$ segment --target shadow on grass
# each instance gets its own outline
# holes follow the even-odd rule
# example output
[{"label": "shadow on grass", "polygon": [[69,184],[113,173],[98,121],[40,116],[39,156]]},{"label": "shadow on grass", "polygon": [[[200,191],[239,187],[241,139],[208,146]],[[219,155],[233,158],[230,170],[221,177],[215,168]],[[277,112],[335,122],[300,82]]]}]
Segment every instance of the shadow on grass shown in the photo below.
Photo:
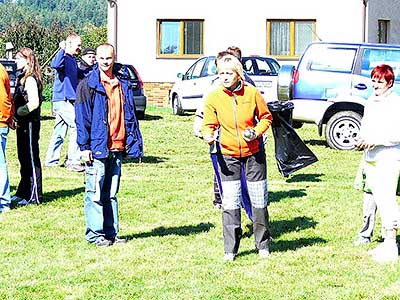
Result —
[{"label": "shadow on grass", "polygon": [[55,201],[60,198],[68,198],[78,194],[84,193],[84,187],[80,187],[78,188],[66,190],[61,190],[48,192],[43,194],[43,198],[42,203],[46,203],[50,202]]},{"label": "shadow on grass", "polygon": [[215,225],[211,223],[200,223],[196,225],[188,225],[177,227],[165,227],[163,226],[155,228],[148,232],[144,232],[125,236],[128,240],[142,238],[156,237],[160,237],[170,235],[188,236],[188,235],[201,233],[204,232],[208,232],[210,229],[215,227]]},{"label": "shadow on grass", "polygon": [[163,117],[158,115],[147,115],[147,113],[144,117],[144,119],[139,120],[139,124],[142,121],[150,121],[163,119]]},{"label": "shadow on grass", "polygon": [[[283,241],[273,242],[271,245],[270,249],[272,253],[277,252],[293,251],[304,247],[312,246],[316,244],[319,244],[326,243],[326,240],[321,238],[316,237],[314,238],[302,238],[290,241]],[[258,251],[255,249],[251,250],[246,250],[238,253],[238,257],[257,253]]]},{"label": "shadow on grass", "polygon": [[300,216],[290,220],[280,220],[271,222],[270,226],[273,237],[276,238],[286,233],[297,231],[306,230],[304,229],[314,228],[317,224],[317,222],[310,218],[304,216]]},{"label": "shadow on grass", "polygon": [[140,162],[139,159],[135,158],[126,158],[123,160],[123,164],[132,163],[139,163],[152,164],[156,164],[164,162],[168,159],[165,157],[147,156],[146,155],[140,159],[142,160]]},{"label": "shadow on grass", "polygon": [[281,252],[299,249],[300,248],[311,246],[317,244],[324,244],[327,242],[325,239],[317,237],[313,237],[315,238],[301,238],[294,240],[284,241],[280,241],[273,243],[271,248],[272,251]]},{"label": "shadow on grass", "polygon": [[282,191],[272,192],[268,192],[268,199],[270,203],[273,202],[278,202],[283,198],[298,198],[303,197],[307,195],[305,191],[305,189],[296,189],[298,190]]},{"label": "shadow on grass", "polygon": [[321,182],[321,180],[319,177],[323,176],[325,174],[297,174],[292,176],[286,180],[287,183],[298,182]]},{"label": "shadow on grass", "polygon": [[[297,217],[291,220],[281,220],[270,222],[270,228],[273,238],[277,238],[283,234],[295,231],[299,231],[310,228],[315,228],[317,222],[307,217],[303,216],[301,217]],[[252,223],[245,225],[245,229],[243,232],[243,238],[249,238],[253,233]]]},{"label": "shadow on grass", "polygon": [[45,121],[48,120],[53,120],[56,118],[53,116],[43,115],[45,116],[41,116],[40,119],[41,120]]},{"label": "shadow on grass", "polygon": [[[84,193],[84,187],[79,187],[81,188],[77,188],[68,190],[50,191],[52,192],[43,193],[43,197],[41,201],[41,204],[47,203],[58,200],[60,198],[68,198],[78,194]],[[12,202],[11,204],[11,208],[13,209],[17,209],[25,206],[19,206],[16,202]]]}]

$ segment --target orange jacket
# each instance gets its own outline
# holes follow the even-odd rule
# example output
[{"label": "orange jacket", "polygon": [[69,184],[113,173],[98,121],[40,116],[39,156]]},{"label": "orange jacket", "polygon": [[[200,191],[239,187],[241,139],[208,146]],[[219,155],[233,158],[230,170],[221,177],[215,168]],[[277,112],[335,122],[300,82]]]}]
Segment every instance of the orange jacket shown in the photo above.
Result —
[{"label": "orange jacket", "polygon": [[256,153],[260,151],[260,144],[259,139],[248,142],[244,140],[243,135],[244,130],[248,128],[253,128],[259,137],[269,128],[272,122],[272,116],[263,98],[257,89],[250,85],[244,84],[236,91],[232,92],[221,86],[209,94],[206,100],[204,114],[202,131],[203,137],[213,135],[216,130],[220,129],[220,134],[219,138],[222,154],[237,157],[245,157]]},{"label": "orange jacket", "polygon": [[10,82],[8,74],[6,70],[2,64],[0,64],[0,127],[8,127],[8,126],[12,121],[14,112],[13,103],[10,92]]}]

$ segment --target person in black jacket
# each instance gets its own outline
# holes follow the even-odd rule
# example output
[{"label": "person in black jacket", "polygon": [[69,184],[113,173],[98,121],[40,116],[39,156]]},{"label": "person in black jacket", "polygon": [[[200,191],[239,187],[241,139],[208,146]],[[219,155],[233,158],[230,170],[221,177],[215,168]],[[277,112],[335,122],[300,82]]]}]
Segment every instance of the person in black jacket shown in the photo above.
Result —
[{"label": "person in black jacket", "polygon": [[96,53],[94,49],[90,48],[87,48],[83,50],[80,62],[79,62],[78,66],[80,70],[81,74],[82,74],[86,77],[91,70],[93,69],[93,65],[95,64],[96,60]]},{"label": "person in black jacket", "polygon": [[42,101],[42,77],[39,65],[33,51],[29,48],[21,48],[17,53],[15,57],[17,68],[19,72],[16,86],[14,94],[15,112],[15,116],[17,120],[17,126],[16,130],[17,138],[17,147],[21,178],[16,193],[11,200],[21,205],[25,205],[31,203],[39,204],[42,199],[42,172],[39,154],[40,118],[40,108]]}]

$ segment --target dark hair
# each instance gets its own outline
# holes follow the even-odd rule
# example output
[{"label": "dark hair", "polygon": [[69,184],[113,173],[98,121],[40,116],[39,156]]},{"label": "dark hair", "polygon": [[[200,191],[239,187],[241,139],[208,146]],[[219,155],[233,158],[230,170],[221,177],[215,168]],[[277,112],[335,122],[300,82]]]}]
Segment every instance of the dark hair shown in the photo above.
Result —
[{"label": "dark hair", "polygon": [[372,70],[371,74],[371,78],[381,79],[384,78],[388,84],[389,83],[391,82],[391,86],[393,86],[394,81],[395,77],[392,67],[386,64],[382,64],[377,66]]},{"label": "dark hair", "polygon": [[231,46],[229,47],[228,47],[226,51],[233,55],[239,59],[240,62],[242,58],[242,53],[240,48],[236,46]]}]

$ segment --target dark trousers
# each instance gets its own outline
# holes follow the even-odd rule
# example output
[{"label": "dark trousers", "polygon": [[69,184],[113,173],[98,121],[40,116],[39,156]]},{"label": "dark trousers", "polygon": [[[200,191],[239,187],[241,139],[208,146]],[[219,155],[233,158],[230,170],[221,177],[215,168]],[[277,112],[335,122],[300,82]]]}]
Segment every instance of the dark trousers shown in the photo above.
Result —
[{"label": "dark trousers", "polygon": [[20,197],[34,203],[40,203],[42,199],[42,171],[39,153],[40,121],[35,121],[31,122],[23,123],[16,129],[17,139],[17,147],[18,157],[20,164],[20,170],[21,178],[17,189],[16,196]]}]

